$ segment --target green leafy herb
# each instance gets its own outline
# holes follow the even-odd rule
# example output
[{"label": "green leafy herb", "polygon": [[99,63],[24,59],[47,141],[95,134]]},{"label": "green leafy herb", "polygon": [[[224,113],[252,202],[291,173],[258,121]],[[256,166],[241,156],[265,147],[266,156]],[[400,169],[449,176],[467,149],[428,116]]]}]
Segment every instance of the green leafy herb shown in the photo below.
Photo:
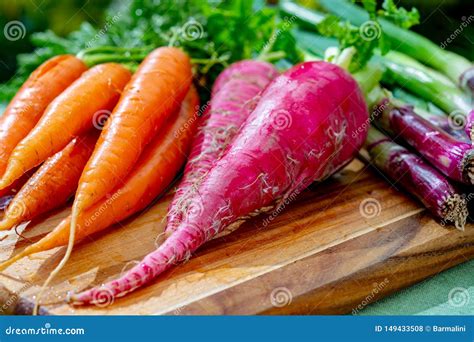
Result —
[{"label": "green leafy herb", "polygon": [[403,28],[407,29],[419,23],[420,16],[418,10],[414,7],[409,11],[402,7],[398,8],[393,0],[384,0],[382,5],[382,9],[377,12],[379,16],[387,19],[393,22],[397,25]]},{"label": "green leafy herb", "polygon": [[371,19],[376,19],[377,14],[376,9],[377,11],[377,0],[361,0],[362,5],[367,12],[368,12],[370,20]]},{"label": "green leafy herb", "polygon": [[367,22],[369,25],[358,27],[354,26],[347,21],[342,21],[337,17],[333,15],[328,15],[322,22],[317,25],[317,28],[320,34],[338,39],[340,50],[350,47],[354,47],[356,52],[349,67],[349,71],[353,72],[363,68],[372,56],[375,49],[380,45],[381,31],[379,24],[376,22]]},{"label": "green leafy herb", "polygon": [[354,2],[360,2],[369,16],[369,20],[364,22],[359,26],[354,26],[348,21],[342,21],[341,18],[331,15],[327,15],[323,21],[317,25],[318,31],[323,35],[338,39],[340,47],[340,51],[351,46],[355,48],[356,52],[348,69],[352,72],[362,69],[367,63],[378,48],[383,55],[390,50],[389,40],[385,35],[379,22],[379,18],[387,18],[403,28],[408,28],[419,22],[419,12],[413,7],[410,12],[401,7],[399,9],[395,4],[393,0],[385,0],[382,4],[382,9],[377,10],[377,0],[351,0]]},{"label": "green leafy herb", "polygon": [[353,3],[360,2],[369,15],[370,20],[376,20],[379,18],[384,18],[389,20],[401,27],[407,29],[419,23],[420,16],[418,10],[414,7],[409,11],[402,7],[398,7],[393,0],[384,0],[381,6],[381,9],[377,10],[377,0],[352,0]]},{"label": "green leafy herb", "polygon": [[[128,57],[132,63],[134,56],[140,57],[155,47],[169,45],[180,46],[189,53],[195,63],[197,76],[200,84],[209,87],[225,66],[240,59],[256,57],[261,54],[266,45],[270,46],[265,51],[269,58],[284,57],[296,62],[300,56],[290,29],[286,22],[278,18],[278,14],[274,9],[265,7],[265,2],[245,0],[223,1],[181,0],[135,0],[131,1],[114,2],[107,12],[105,22],[98,28],[86,22],[76,31],[64,38],[58,36],[51,31],[37,33],[32,36],[32,42],[37,47],[34,52],[18,56],[18,69],[14,78],[0,87],[0,101],[8,101],[15,94],[19,87],[34,69],[47,59],[60,54],[78,54],[91,64],[111,60],[116,57],[122,61]],[[138,49],[133,52],[126,52],[132,48]]]}]

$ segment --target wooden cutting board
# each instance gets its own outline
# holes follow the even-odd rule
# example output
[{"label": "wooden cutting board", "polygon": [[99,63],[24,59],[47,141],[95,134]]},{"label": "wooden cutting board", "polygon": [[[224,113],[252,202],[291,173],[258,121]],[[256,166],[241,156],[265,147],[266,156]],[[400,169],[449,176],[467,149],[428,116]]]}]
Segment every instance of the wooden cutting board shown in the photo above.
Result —
[{"label": "wooden cutting board", "polygon": [[[472,258],[474,254],[474,226],[468,225],[465,232],[442,227],[416,202],[386,182],[381,176],[358,160],[323,184],[313,186],[292,202],[267,225],[265,219],[269,215],[261,215],[250,220],[235,232],[211,241],[186,263],[178,266],[158,278],[150,285],[106,306],[71,307],[64,303],[65,294],[71,289],[79,290],[100,284],[119,275],[140,260],[160,243],[159,235],[164,229],[163,221],[171,195],[166,196],[145,212],[75,247],[71,260],[52,285],[42,301],[44,314],[75,314],[86,315],[109,314],[340,314],[357,310],[389,294]],[[29,313],[40,285],[63,256],[64,247],[23,259],[0,274],[0,281],[5,288],[1,305],[16,313]],[[25,247],[29,240],[37,240],[54,227],[69,211],[63,210],[43,220],[18,229],[22,238],[11,232],[1,235],[0,259],[4,259]]]}]

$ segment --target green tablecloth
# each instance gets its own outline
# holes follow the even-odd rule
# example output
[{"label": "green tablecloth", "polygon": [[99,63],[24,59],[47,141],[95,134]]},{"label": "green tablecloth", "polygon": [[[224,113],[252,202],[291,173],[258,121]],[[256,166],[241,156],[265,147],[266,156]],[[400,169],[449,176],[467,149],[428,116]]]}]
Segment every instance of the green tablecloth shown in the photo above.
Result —
[{"label": "green tablecloth", "polygon": [[358,313],[361,315],[474,315],[474,260],[472,260],[445,271],[420,283],[396,293],[379,301],[369,305]]}]

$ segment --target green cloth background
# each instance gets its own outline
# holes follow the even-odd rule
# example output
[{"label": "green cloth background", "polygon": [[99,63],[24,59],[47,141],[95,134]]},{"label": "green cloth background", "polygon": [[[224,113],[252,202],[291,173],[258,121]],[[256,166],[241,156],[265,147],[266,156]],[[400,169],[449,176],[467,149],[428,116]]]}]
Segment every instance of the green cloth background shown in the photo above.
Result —
[{"label": "green cloth background", "polygon": [[369,305],[358,313],[360,315],[474,315],[474,260],[471,260],[436,275],[406,289],[400,291],[375,303]]}]

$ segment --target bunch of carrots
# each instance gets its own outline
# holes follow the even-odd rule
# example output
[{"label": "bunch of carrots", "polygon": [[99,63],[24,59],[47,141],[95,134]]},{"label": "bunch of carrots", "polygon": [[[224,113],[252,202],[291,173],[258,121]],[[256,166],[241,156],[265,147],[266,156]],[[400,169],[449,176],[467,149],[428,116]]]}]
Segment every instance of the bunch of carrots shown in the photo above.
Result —
[{"label": "bunch of carrots", "polygon": [[[66,262],[71,253],[74,242],[115,223],[144,208],[169,185],[183,164],[198,123],[199,97],[193,85],[190,58],[178,48],[162,47],[151,52],[133,75],[123,65],[112,63],[101,64],[88,69],[81,60],[73,56],[58,56],[44,63],[32,74],[8,106],[0,121],[0,147],[2,156],[0,186],[3,195],[15,194],[11,200],[0,223],[0,230],[6,230],[62,205],[75,193],[72,215],[59,224],[55,229],[42,239],[1,265],[2,269],[26,255],[64,245],[69,245],[64,258],[46,282],[50,281]],[[97,215],[98,210],[111,195],[114,199],[110,209]],[[109,117],[102,128],[99,124],[105,115]],[[38,167],[30,178],[23,175]]]}]

